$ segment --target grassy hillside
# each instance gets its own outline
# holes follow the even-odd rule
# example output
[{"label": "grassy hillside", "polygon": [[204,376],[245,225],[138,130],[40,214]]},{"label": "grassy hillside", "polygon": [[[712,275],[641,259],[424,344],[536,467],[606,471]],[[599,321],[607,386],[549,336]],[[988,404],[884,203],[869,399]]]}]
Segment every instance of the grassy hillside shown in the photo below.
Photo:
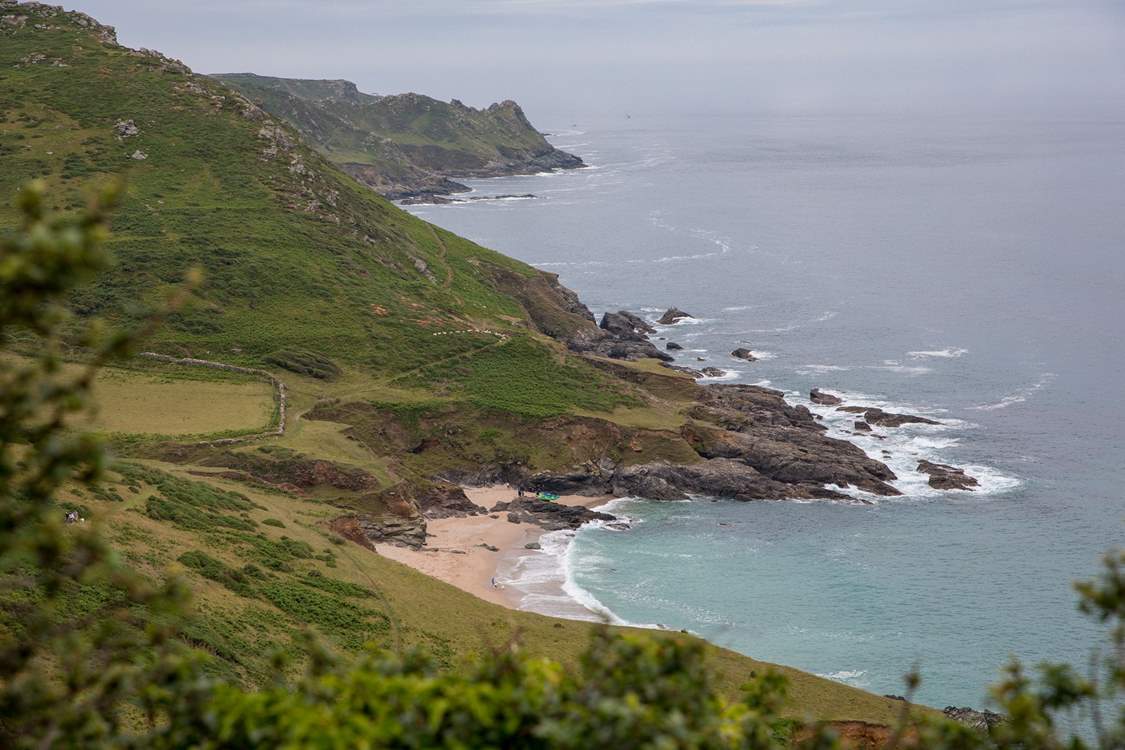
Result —
[{"label": "grassy hillside", "polygon": [[418,94],[379,96],[362,93],[350,81],[286,79],[243,73],[214,76],[239,91],[271,114],[292,125],[333,162],[386,196],[401,197],[423,193],[448,193],[461,187],[447,179],[451,177],[490,176],[581,165],[581,160],[554,148],[531,125],[517,104],[508,100],[483,109],[470,108],[455,100],[448,103]]},{"label": "grassy hillside", "polygon": [[[528,649],[570,660],[581,646],[589,626],[500,609],[387,560],[332,531],[344,517],[425,534],[415,497],[439,474],[561,468],[609,456],[621,464],[664,458],[685,464],[700,459],[679,432],[697,390],[692,380],[651,366],[577,357],[551,336],[593,327],[548,275],[411,217],[347,176],[284,125],[232,90],[156,53],[121,48],[108,29],[83,16],[36,4],[0,4],[0,195],[11,196],[30,178],[44,178],[59,211],[79,207],[90,189],[108,180],[125,179],[126,193],[112,230],[116,266],[71,301],[76,314],[133,326],[195,265],[206,274],[192,305],[170,318],[147,345],[156,352],[269,370],[288,385],[288,420],[283,435],[233,444],[222,439],[258,432],[277,418],[269,385],[257,378],[136,359],[106,373],[97,385],[102,411],[87,425],[106,434],[122,460],[109,486],[63,499],[105,529],[134,566],[152,576],[183,573],[199,595],[192,644],[215,655],[219,673],[254,684],[265,676],[271,647],[292,648],[292,635],[307,626],[347,653],[370,641],[386,646],[424,644],[450,665],[458,656],[519,631]],[[886,722],[895,703],[790,670],[796,684],[791,713]],[[758,662],[715,648],[714,663],[731,691]],[[6,198],[0,205],[0,232],[12,225],[15,213]],[[72,601],[75,614],[101,593],[91,589]]]}]

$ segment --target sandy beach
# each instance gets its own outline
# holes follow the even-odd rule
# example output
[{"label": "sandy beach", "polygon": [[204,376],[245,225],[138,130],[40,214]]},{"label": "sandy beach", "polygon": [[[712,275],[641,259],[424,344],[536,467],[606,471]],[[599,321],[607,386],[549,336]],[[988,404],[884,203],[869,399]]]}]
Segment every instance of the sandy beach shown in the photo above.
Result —
[{"label": "sandy beach", "polygon": [[[519,608],[521,594],[504,584],[497,571],[502,567],[507,570],[515,569],[521,556],[541,554],[524,546],[537,541],[545,533],[539,526],[525,523],[517,524],[508,522],[504,513],[471,517],[436,519],[427,521],[429,537],[424,548],[417,550],[383,544],[376,546],[379,554],[412,567],[428,575],[451,584],[482,599],[511,608]],[[498,502],[516,499],[516,490],[506,484],[486,487],[465,488],[466,494],[471,501],[487,510]],[[560,497],[558,503],[586,507],[596,507],[613,499],[606,496],[587,497],[570,495]],[[493,551],[484,545],[495,547],[499,551]]]}]

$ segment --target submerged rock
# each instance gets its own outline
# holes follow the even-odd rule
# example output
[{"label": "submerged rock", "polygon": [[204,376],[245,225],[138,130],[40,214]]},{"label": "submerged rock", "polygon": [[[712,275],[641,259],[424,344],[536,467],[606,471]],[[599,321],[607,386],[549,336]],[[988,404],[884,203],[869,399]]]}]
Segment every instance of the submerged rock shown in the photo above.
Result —
[{"label": "submerged rock", "polygon": [[689,318],[689,319],[695,317],[675,307],[671,307],[657,321],[662,325],[671,325],[682,319]]},{"label": "submerged rock", "polygon": [[813,388],[810,392],[809,398],[813,403],[821,405],[838,405],[843,403],[842,399],[832,394],[824,392],[817,388]]},{"label": "submerged rock", "polygon": [[921,460],[916,470],[929,475],[928,484],[935,489],[946,490],[964,490],[971,491],[980,484],[977,479],[965,473],[963,469],[926,460]]}]

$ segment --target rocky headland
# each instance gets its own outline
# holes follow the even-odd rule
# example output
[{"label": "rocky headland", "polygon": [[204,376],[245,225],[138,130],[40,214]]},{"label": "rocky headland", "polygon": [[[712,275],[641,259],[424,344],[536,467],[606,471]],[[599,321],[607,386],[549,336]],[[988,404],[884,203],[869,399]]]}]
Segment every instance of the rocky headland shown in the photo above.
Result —
[{"label": "rocky headland", "polygon": [[377,95],[361,92],[352,81],[292,79],[238,73],[213,76],[251,100],[269,114],[289,123],[323,154],[358,181],[390,199],[412,204],[457,202],[448,196],[469,190],[457,180],[538,173],[586,166],[581,158],[553,147],[531,124],[518,104],[509,99],[478,110],[455,99],[446,102],[416,93]]}]

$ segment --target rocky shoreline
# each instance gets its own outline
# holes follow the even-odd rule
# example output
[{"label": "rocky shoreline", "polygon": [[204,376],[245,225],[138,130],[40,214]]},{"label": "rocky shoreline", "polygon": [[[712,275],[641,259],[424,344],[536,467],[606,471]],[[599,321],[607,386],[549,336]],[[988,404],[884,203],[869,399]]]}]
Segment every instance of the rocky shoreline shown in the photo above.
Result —
[{"label": "rocky shoreline", "polygon": [[[579,156],[553,148],[525,159],[490,164],[480,168],[471,170],[457,169],[433,171],[410,184],[403,184],[390,189],[380,189],[383,196],[402,205],[447,204],[486,199],[480,198],[469,198],[461,199],[449,197],[472,190],[459,180],[535,175],[542,172],[577,169],[587,166]],[[344,165],[345,170],[363,184],[372,184],[365,176],[363,165]],[[535,198],[530,194],[491,196],[487,199],[506,198]]]}]

